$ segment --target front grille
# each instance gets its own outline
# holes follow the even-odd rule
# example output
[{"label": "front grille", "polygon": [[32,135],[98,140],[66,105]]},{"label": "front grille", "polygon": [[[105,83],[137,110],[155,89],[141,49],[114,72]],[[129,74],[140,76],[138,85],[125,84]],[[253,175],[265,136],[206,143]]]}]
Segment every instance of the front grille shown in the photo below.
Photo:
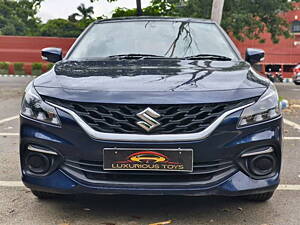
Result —
[{"label": "front grille", "polygon": [[[107,133],[132,134],[185,134],[201,132],[209,126],[219,117],[227,111],[247,104],[254,101],[256,99],[247,99],[239,101],[229,102],[224,103],[206,104],[161,105],[118,104],[111,104],[89,103],[78,102],[61,100],[52,98],[44,98],[48,101],[74,111],[78,115],[91,127],[95,130],[100,132]],[[155,119],[161,124],[149,132],[146,131],[136,124],[142,120],[135,115],[149,107],[160,115],[160,117]]]},{"label": "front grille", "polygon": [[237,171],[237,167],[235,165],[232,161],[221,160],[209,162],[194,163],[193,168],[193,172],[185,173],[187,172],[176,172],[136,171],[104,171],[103,168],[102,162],[92,161],[81,161],[79,162],[70,160],[66,160],[64,164],[63,169],[67,172],[74,175],[74,176],[78,176],[78,173],[84,176],[84,180],[88,179],[92,182],[102,181],[123,182],[138,182],[165,183],[193,182],[204,182],[208,184],[222,180]]}]

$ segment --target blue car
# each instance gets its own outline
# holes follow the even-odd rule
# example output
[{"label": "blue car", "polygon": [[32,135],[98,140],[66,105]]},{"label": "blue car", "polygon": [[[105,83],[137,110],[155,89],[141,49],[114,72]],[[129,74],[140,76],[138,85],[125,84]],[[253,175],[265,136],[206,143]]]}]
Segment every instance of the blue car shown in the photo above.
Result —
[{"label": "blue car", "polygon": [[205,195],[242,196],[252,200],[265,201],[271,198],[279,183],[282,141],[282,116],[278,101],[278,94],[273,84],[258,74],[251,66],[264,59],[264,51],[257,49],[247,49],[244,61],[237,49],[223,30],[213,21],[186,18],[132,17],[96,21],[87,28],[63,58],[61,49],[52,47],[41,50],[43,59],[55,63],[53,69],[32,81],[26,88],[21,108],[20,153],[23,183],[39,198],[46,198],[83,193],[96,194],[167,195],[201,196]]}]

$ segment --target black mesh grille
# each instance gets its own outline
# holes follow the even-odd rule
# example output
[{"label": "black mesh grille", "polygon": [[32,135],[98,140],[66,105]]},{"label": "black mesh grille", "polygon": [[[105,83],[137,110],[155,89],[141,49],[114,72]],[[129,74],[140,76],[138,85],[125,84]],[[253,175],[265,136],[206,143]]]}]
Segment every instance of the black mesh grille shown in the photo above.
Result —
[{"label": "black mesh grille", "polygon": [[[46,98],[48,101],[72,110],[78,115],[91,127],[95,130],[100,132],[109,133],[144,134],[184,134],[201,132],[215,121],[220,116],[227,111],[247,104],[254,101],[256,99],[247,99],[240,101],[222,103],[208,104],[195,104],[173,105],[157,105],[117,104],[108,104],[75,102],[55,99]],[[149,107],[160,115],[160,117],[156,119],[161,125],[148,132],[136,124],[142,120],[135,115]]]},{"label": "black mesh grille", "polygon": [[95,181],[107,181],[130,182],[177,182],[205,182],[209,183],[219,181],[237,171],[237,168],[233,162],[225,160],[220,160],[208,162],[194,163],[193,172],[188,173],[176,172],[162,172],[148,171],[150,172],[142,171],[104,171],[103,169],[102,162],[92,161],[80,161],[80,162],[69,160],[65,160],[64,167],[66,171],[72,174],[80,173],[84,175],[87,179]]}]

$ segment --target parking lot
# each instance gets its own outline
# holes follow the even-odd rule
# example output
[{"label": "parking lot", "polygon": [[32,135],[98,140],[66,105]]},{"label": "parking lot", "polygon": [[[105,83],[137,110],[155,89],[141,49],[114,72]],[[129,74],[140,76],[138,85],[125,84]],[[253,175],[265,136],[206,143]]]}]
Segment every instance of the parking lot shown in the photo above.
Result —
[{"label": "parking lot", "polygon": [[184,225],[215,224],[242,225],[240,224],[259,225],[295,225],[300,224],[300,124],[300,87],[290,83],[277,85],[280,95],[290,101],[290,107],[284,111],[285,124],[284,131],[285,138],[284,142],[283,163],[281,184],[271,201],[264,203],[258,203],[246,201],[238,198],[212,197],[129,196],[79,196],[70,198],[51,200],[39,200],[31,194],[29,190],[24,187],[20,181],[20,171],[18,151],[19,138],[18,134],[19,128],[18,116],[21,99],[25,86],[32,79],[27,77],[0,77],[0,157],[1,161],[0,168],[0,224],[62,224],[66,225],[70,224],[135,225],[144,225],[167,221],[171,224]]}]

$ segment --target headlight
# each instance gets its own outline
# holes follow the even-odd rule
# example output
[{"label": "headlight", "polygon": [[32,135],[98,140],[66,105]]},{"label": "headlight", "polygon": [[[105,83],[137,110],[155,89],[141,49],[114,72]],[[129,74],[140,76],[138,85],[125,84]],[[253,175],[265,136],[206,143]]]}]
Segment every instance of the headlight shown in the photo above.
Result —
[{"label": "headlight", "polygon": [[21,115],[37,120],[47,123],[50,123],[56,125],[60,125],[60,121],[55,108],[51,106],[44,102],[34,88],[32,83],[30,83],[26,88],[22,103],[21,111]]},{"label": "headlight", "polygon": [[276,89],[272,83],[266,91],[255,104],[245,109],[244,110],[241,116],[241,118],[239,124],[240,127],[249,125],[266,121],[277,117],[281,115],[281,109],[279,105],[279,100],[278,95]]}]

